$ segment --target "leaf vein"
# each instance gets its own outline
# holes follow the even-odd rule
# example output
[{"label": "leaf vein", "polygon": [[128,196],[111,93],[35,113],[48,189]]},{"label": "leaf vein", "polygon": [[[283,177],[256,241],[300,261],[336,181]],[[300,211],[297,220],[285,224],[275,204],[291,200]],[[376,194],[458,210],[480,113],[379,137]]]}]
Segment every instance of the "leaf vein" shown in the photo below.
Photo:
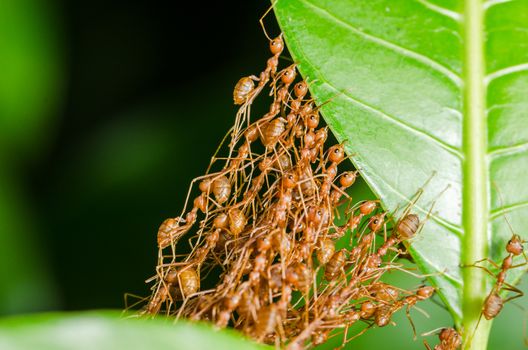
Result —
[{"label": "leaf vein", "polygon": [[426,263],[433,269],[437,272],[441,272],[443,277],[455,284],[458,287],[462,286],[463,283],[462,280],[456,278],[452,275],[448,273],[449,270],[441,267],[436,264],[431,260],[426,257],[428,256],[421,254],[417,253],[415,253],[419,255],[421,260]]},{"label": "leaf vein", "polygon": [[[457,148],[434,136],[412,125],[405,122],[400,119],[385,112],[378,108],[368,104],[362,101],[351,95],[348,91],[342,92],[340,91],[332,84],[325,78],[321,80],[326,84],[333,90],[338,93],[343,93],[343,95],[353,103],[371,112],[391,121],[399,126],[412,132],[424,136],[432,141],[445,150],[454,155],[460,159],[463,159],[463,155],[461,151]],[[323,77],[325,75],[319,74]]]},{"label": "leaf vein", "polygon": [[488,85],[494,80],[495,80],[504,76],[524,71],[528,71],[528,63],[525,63],[521,64],[508,67],[501,69],[489,74],[485,77],[485,84]]},{"label": "leaf vein", "polygon": [[511,102],[499,104],[495,104],[488,108],[487,111],[488,114],[497,109],[502,109],[512,107],[528,105],[528,102],[523,102],[525,101],[521,102]]},{"label": "leaf vein", "polygon": [[514,0],[492,0],[488,1],[483,4],[484,10],[487,10],[492,7],[500,4],[505,3],[511,2]]},{"label": "leaf vein", "polygon": [[527,151],[528,151],[528,142],[524,142],[512,146],[508,146],[504,147],[496,148],[492,150],[488,153],[489,156],[496,159],[497,158],[503,157],[520,153]]},{"label": "leaf vein", "polygon": [[504,206],[501,207],[491,211],[490,214],[490,220],[493,220],[507,213],[511,212],[515,210],[521,209],[528,206],[528,201],[523,201],[521,202],[515,203],[510,205]]},{"label": "leaf vein", "polygon": [[415,0],[418,2],[423,5],[430,10],[436,13],[452,19],[460,23],[462,15],[458,13],[429,2],[430,1],[424,0]]}]

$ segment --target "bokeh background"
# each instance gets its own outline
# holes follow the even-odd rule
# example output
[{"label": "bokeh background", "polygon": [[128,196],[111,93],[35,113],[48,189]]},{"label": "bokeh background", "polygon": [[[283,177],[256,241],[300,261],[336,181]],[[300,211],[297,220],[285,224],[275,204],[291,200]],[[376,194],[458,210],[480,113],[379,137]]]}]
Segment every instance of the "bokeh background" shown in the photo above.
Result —
[{"label": "bokeh background", "polygon": [[[149,294],[144,280],[152,275],[156,259],[156,230],[162,219],[179,214],[191,180],[205,170],[216,147],[232,123],[236,109],[232,102],[232,87],[241,76],[260,73],[268,57],[267,41],[257,21],[269,6],[267,1],[188,2],[183,9],[177,2],[79,0],[0,0],[0,316],[51,310],[119,309],[124,307],[123,293]],[[526,297],[508,305],[495,323],[489,349],[523,349],[523,327],[528,301]],[[399,326],[373,330],[350,343],[353,348],[422,349],[421,338],[413,342],[411,327],[401,312],[395,319]],[[416,311],[411,312],[420,333],[451,324],[449,316],[436,300],[423,306],[430,318]],[[421,280],[395,274],[392,279],[404,286],[418,286]],[[279,33],[272,15],[266,18],[266,27],[273,34]],[[371,196],[363,185],[358,196]],[[426,338],[434,345],[436,336]],[[520,287],[528,290],[526,280]]]}]

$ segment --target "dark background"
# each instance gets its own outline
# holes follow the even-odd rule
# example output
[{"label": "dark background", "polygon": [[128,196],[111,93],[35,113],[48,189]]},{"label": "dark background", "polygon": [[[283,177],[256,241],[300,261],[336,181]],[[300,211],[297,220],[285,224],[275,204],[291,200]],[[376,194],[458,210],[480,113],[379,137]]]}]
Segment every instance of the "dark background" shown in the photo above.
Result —
[{"label": "dark background", "polygon": [[[31,159],[23,164],[23,181],[36,223],[40,250],[48,262],[48,270],[53,292],[48,304],[44,302],[36,308],[71,310],[95,308],[123,308],[123,293],[128,292],[144,295],[148,293],[144,280],[153,274],[157,254],[156,229],[164,218],[179,215],[190,181],[204,171],[214,150],[232,123],[236,110],[232,100],[232,88],[241,76],[260,73],[269,55],[268,44],[258,21],[269,5],[262,1],[201,2],[197,1],[185,2],[186,9],[177,6],[176,2],[128,1],[58,1],[55,8],[62,45],[64,83],[54,117],[54,125],[46,144],[34,153]],[[279,33],[272,16],[266,22],[270,33]],[[21,311],[31,311],[22,306]]]}]

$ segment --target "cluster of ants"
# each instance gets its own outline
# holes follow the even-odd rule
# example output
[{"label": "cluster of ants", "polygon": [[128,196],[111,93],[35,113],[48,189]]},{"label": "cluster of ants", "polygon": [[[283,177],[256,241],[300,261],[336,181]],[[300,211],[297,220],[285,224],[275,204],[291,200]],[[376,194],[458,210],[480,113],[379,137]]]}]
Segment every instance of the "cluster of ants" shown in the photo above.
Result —
[{"label": "cluster of ants", "polygon": [[[387,271],[396,269],[409,272],[395,260],[407,256],[406,241],[415,237],[421,226],[418,216],[410,212],[411,203],[397,221],[380,209],[378,201],[364,201],[354,204],[346,190],[356,182],[357,171],[338,171],[339,164],[346,159],[343,144],[325,147],[329,130],[320,126],[319,110],[308,96],[308,84],[304,81],[295,82],[297,73],[295,64],[279,70],[279,57],[285,47],[281,36],[270,40],[271,57],[261,75],[244,77],[236,84],[233,95],[235,104],[240,106],[231,133],[226,158],[213,157],[206,174],[193,180],[182,215],[164,220],[157,233],[159,259],[155,276],[147,282],[154,282],[151,297],[141,313],[149,315],[161,314],[211,322],[220,328],[232,327],[261,342],[291,349],[309,348],[324,343],[332,336],[342,336],[344,344],[374,326],[382,327],[389,324],[394,313],[404,308],[414,330],[409,312],[418,302],[431,298],[436,289],[430,286],[422,286],[414,290],[405,290],[380,281]],[[256,97],[267,87],[273,100],[268,112],[255,121],[251,120],[251,107]],[[455,350],[461,346],[461,336],[452,328],[443,328],[439,334],[440,342],[434,350]],[[349,327],[360,320],[368,325],[358,334],[349,336]],[[504,278],[497,276],[497,287],[487,300],[498,297]],[[187,209],[194,182],[198,184],[199,193]],[[181,254],[185,240],[190,245],[190,252]],[[483,315],[494,317],[498,312],[486,310]],[[507,252],[518,256],[518,250]]]}]

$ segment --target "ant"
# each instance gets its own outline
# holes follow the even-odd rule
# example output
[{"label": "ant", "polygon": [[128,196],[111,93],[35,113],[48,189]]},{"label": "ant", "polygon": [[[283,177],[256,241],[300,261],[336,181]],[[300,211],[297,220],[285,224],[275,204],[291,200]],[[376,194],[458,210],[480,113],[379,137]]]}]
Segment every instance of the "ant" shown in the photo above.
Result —
[{"label": "ant", "polygon": [[[525,294],[520,290],[509,283],[505,282],[507,271],[516,268],[528,265],[528,259],[524,251],[523,244],[525,243],[518,234],[513,234],[511,238],[508,242],[505,249],[508,254],[503,260],[500,266],[494,261],[489,258],[485,258],[476,262],[468,267],[474,267],[481,268],[496,279],[495,284],[486,298],[482,307],[481,315],[475,328],[477,328],[480,322],[481,317],[484,316],[486,320],[490,320],[498,316],[502,309],[505,303],[514,299],[522,297]],[[477,264],[486,261],[499,270],[498,274],[495,274],[487,268]],[[525,262],[520,264],[514,265],[513,262],[513,257],[524,255]],[[504,299],[499,295],[503,291],[510,291],[517,294]]]},{"label": "ant", "polygon": [[[434,348],[434,350],[458,350],[462,343],[462,338],[458,332],[453,328],[442,328],[439,334],[440,344],[437,344]],[[424,344],[427,350],[432,350],[428,343],[424,340]]]}]

